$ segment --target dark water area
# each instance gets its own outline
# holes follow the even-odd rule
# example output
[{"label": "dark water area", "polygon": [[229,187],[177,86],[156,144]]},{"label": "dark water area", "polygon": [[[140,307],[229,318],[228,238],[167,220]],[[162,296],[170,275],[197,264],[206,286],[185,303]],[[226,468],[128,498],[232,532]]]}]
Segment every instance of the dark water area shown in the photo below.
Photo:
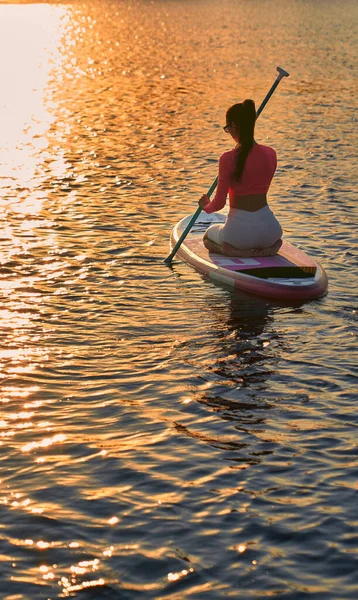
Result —
[{"label": "dark water area", "polygon": [[[79,3],[0,3],[1,94],[0,99],[0,267],[1,289],[0,392],[0,600],[54,600],[61,597],[91,600],[274,598],[289,600],[352,600],[358,598],[357,321],[357,144],[356,121],[358,5],[355,1],[276,0],[90,1]],[[285,237],[321,261],[330,279],[327,297],[297,306],[273,303],[217,286],[178,260],[166,268],[170,230],[181,217],[195,211],[198,199],[216,177],[218,156],[232,145],[222,130],[226,108],[234,102],[251,96],[259,105],[275,78],[277,64],[289,71],[257,123],[257,140],[276,148],[279,166],[270,190],[270,205],[283,226]]]}]

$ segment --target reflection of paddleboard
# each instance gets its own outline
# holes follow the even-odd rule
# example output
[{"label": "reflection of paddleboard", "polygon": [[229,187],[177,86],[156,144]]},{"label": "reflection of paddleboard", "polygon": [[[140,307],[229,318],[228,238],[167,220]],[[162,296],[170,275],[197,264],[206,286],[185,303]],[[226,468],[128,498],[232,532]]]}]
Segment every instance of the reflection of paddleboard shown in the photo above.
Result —
[{"label": "reflection of paddleboard", "polygon": [[[209,214],[202,212],[177,252],[178,256],[215,281],[226,284],[256,295],[280,299],[295,300],[307,300],[321,297],[326,293],[328,285],[327,276],[322,266],[303,252],[288,242],[284,241],[278,253],[273,257],[234,258],[208,252],[203,243],[203,234],[212,223],[221,223],[225,222],[225,216],[219,213]],[[192,216],[186,216],[173,229],[171,237],[171,247],[173,248],[188,224]]]}]

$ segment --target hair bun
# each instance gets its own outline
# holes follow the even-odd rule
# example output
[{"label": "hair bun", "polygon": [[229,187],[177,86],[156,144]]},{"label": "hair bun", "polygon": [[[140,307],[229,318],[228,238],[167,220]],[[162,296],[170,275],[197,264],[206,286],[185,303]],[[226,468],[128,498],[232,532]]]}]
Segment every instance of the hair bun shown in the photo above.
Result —
[{"label": "hair bun", "polygon": [[251,113],[251,111],[255,111],[255,102],[251,99],[246,99],[245,101],[244,99],[243,106],[244,110]]}]

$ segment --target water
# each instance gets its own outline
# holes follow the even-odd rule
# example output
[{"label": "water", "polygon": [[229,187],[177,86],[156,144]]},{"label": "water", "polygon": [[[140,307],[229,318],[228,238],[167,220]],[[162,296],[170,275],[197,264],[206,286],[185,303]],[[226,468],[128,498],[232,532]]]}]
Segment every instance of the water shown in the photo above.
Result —
[{"label": "water", "polygon": [[[0,100],[1,279],[2,291],[0,356],[1,382],[0,598],[6,600],[169,598],[173,600],[278,597],[284,599],[352,599],[358,597],[357,522],[357,336],[356,77],[357,3],[352,0],[317,2],[310,0],[93,1],[83,3],[0,4],[1,95]],[[218,155],[232,146],[221,128],[228,105],[249,96],[260,102],[276,77],[277,64],[292,73],[280,86],[257,123],[257,140],[275,146],[280,164],[271,189],[270,204],[283,226],[286,237],[320,259],[329,274],[329,293],[324,299],[298,306],[277,305],[215,286],[180,261],[164,267],[170,230],[179,218],[195,210],[198,197],[208,189],[216,174]]]}]

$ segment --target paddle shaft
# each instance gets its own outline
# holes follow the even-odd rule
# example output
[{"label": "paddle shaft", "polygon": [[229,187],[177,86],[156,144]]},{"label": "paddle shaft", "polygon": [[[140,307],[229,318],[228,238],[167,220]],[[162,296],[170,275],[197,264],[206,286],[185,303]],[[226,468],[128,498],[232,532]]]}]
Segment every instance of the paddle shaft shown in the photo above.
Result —
[{"label": "paddle shaft", "polygon": [[[186,227],[172,251],[169,255],[164,262],[167,264],[171,264],[173,258],[177,252],[181,245],[184,240],[190,231],[195,222],[202,211],[202,208],[199,206]],[[261,113],[283,77],[287,77],[290,75],[288,73],[279,67],[276,68],[279,74],[270,89],[266,96],[262,102],[256,113],[256,120]],[[218,182],[218,178],[217,176],[207,193],[208,199],[216,188]]]}]

